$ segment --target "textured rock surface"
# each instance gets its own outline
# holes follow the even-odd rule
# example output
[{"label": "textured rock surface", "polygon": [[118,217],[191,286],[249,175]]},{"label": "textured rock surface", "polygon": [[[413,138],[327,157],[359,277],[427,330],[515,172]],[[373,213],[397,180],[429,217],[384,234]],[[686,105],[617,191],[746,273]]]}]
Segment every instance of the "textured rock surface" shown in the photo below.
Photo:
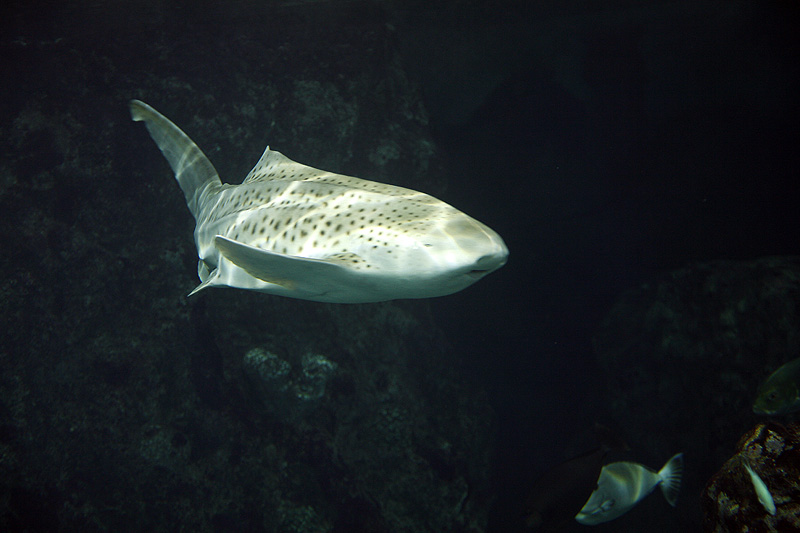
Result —
[{"label": "textured rock surface", "polygon": [[644,464],[654,464],[678,450],[684,451],[686,460],[685,476],[676,514],[683,522],[680,528],[696,528],[700,521],[700,511],[696,497],[707,480],[726,459],[741,434],[759,418],[751,412],[758,383],[776,368],[800,353],[800,263],[797,258],[766,258],[748,262],[721,262],[698,264],[672,272],[660,279],[631,291],[622,296],[605,319],[596,337],[596,351],[609,387],[609,402],[614,416],[618,418],[632,449],[649,454],[641,459]]},{"label": "textured rock surface", "polygon": [[[800,530],[800,424],[786,426],[771,422],[759,424],[741,438],[735,453],[709,481],[702,495],[705,531],[717,533],[728,532],[749,532],[753,533],[795,531]],[[769,490],[776,507],[774,516],[770,514],[760,502],[744,464],[749,464]]]},{"label": "textured rock surface", "polygon": [[[417,90],[406,78],[382,11],[369,5],[290,7],[257,14],[232,2],[227,9],[154,2],[122,16],[123,9],[19,10],[0,44],[7,75],[16,85],[0,103],[0,247],[0,324],[0,530],[16,530],[371,531],[480,531],[485,523],[491,417],[480,396],[461,380],[458,360],[427,313],[425,303],[331,306],[221,290],[187,301],[185,296],[197,282],[192,219],[169,169],[143,129],[130,121],[126,101],[138,97],[154,105],[183,127],[213,161],[224,180],[240,180],[256,162],[267,143],[304,163],[438,193],[444,185]],[[286,390],[281,407],[265,405],[271,396],[254,386],[247,355],[258,348],[288,363]],[[264,26],[240,24],[263,15]],[[319,374],[325,360],[337,369]]]}]

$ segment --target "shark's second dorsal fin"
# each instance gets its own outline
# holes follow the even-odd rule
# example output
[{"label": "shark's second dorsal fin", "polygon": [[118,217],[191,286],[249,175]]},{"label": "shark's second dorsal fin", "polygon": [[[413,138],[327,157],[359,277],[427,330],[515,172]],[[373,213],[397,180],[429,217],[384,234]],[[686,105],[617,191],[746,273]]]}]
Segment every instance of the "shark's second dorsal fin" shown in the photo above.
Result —
[{"label": "shark's second dorsal fin", "polygon": [[179,128],[168,119],[147,104],[138,100],[131,100],[130,105],[131,116],[134,121],[144,121],[149,132],[173,170],[177,181],[183,191],[189,208],[193,215],[197,218],[199,201],[200,196],[210,187],[221,187],[221,182],[217,172],[212,164],[191,139]]}]

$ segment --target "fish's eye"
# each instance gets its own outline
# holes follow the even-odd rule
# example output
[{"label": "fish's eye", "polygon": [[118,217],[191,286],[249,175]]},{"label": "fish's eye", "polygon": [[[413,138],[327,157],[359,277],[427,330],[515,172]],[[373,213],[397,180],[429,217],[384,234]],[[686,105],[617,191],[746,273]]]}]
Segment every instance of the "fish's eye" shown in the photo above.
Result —
[{"label": "fish's eye", "polygon": [[768,393],[767,398],[768,400],[773,401],[777,400],[778,396],[777,391],[773,390]]}]

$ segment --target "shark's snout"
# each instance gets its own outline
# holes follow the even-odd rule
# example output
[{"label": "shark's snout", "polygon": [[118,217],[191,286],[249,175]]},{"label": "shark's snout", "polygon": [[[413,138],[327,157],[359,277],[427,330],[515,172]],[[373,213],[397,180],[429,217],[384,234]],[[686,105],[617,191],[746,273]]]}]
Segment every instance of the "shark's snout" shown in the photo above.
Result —
[{"label": "shark's snout", "polygon": [[504,265],[507,259],[508,253],[505,249],[492,254],[482,256],[476,263],[477,267],[484,270],[492,271]]},{"label": "shark's snout", "polygon": [[508,250],[503,246],[491,253],[487,254],[480,257],[476,260],[472,270],[468,274],[470,277],[479,278],[500,268],[505,264],[508,256]]}]

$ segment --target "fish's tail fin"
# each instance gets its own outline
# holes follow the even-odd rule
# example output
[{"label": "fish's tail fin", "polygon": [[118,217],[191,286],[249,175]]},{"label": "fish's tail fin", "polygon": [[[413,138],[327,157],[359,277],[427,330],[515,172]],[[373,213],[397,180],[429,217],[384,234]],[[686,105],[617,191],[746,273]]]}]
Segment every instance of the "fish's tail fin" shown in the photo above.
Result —
[{"label": "fish's tail fin", "polygon": [[130,105],[131,116],[134,121],[144,121],[151,136],[174,171],[175,177],[184,193],[188,207],[193,215],[197,218],[202,196],[213,191],[222,186],[219,176],[212,164],[191,139],[179,128],[168,119],[147,104],[138,100],[131,100]]},{"label": "fish's tail fin", "polygon": [[670,505],[675,507],[680,487],[684,464],[683,453],[678,453],[671,458],[658,473],[661,480],[660,487],[665,498]]}]

